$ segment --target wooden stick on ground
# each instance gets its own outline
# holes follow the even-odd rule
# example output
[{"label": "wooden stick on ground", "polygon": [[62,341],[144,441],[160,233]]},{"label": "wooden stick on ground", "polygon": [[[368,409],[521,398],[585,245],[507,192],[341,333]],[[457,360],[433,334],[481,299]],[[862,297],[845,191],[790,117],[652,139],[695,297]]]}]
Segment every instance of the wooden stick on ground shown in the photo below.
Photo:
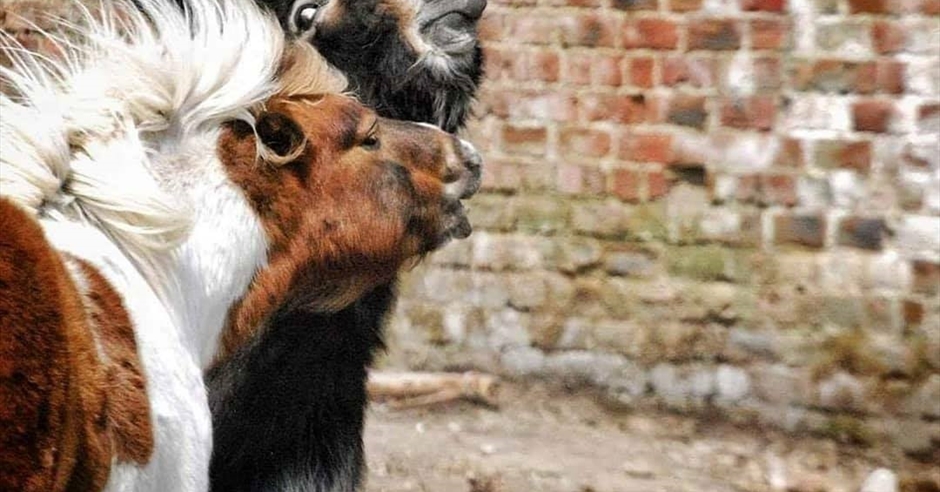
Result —
[{"label": "wooden stick on ground", "polygon": [[372,372],[369,376],[367,388],[370,398],[375,401],[385,401],[392,408],[406,408],[429,405],[457,399],[466,399],[494,407],[498,406],[498,379],[494,376],[471,371],[462,373]]}]

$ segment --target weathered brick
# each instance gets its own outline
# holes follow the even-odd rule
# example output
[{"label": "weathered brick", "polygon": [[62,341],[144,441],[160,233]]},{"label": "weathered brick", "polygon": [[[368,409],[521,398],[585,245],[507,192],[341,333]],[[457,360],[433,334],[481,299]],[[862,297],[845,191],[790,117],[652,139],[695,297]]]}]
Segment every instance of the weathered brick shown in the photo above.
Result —
[{"label": "weathered brick", "polygon": [[658,0],[612,0],[612,8],[619,10],[631,11],[650,10],[658,10]]},{"label": "weathered brick", "polygon": [[591,73],[592,81],[595,85],[616,87],[622,85],[624,81],[623,70],[624,56],[619,55],[601,55],[594,57],[591,67]]},{"label": "weathered brick", "polygon": [[843,56],[857,58],[867,55],[871,50],[871,34],[867,23],[851,18],[845,18],[830,22],[816,22],[815,41],[817,48],[834,56]]},{"label": "weathered brick", "polygon": [[580,127],[568,127],[560,130],[559,139],[559,150],[562,155],[568,158],[600,158],[606,156],[610,152],[611,146],[611,137],[607,131],[590,128]]},{"label": "weathered brick", "polygon": [[878,19],[872,25],[872,37],[874,50],[880,54],[889,54],[899,52],[905,47],[907,40],[907,34],[903,26],[896,22]]},{"label": "weathered brick", "polygon": [[606,179],[602,170],[594,165],[580,165],[564,163],[559,166],[557,182],[557,190],[563,193],[583,195],[581,194],[598,195],[603,194],[606,189]]},{"label": "weathered brick", "polygon": [[[511,231],[515,226],[515,214],[513,200],[501,195],[485,194],[480,194],[474,197],[474,202],[468,213],[470,219],[475,229],[485,229],[499,231]],[[464,242],[466,245],[470,242]]]},{"label": "weathered brick", "polygon": [[815,248],[822,248],[825,242],[826,230],[826,219],[820,215],[806,215],[784,214],[774,217],[774,236],[776,244],[793,244]]},{"label": "weathered brick", "polygon": [[560,24],[561,41],[564,46],[612,47],[613,47],[620,20],[616,17],[592,13],[570,16],[565,16]]},{"label": "weathered brick", "polygon": [[773,162],[775,166],[787,168],[800,168],[804,166],[804,161],[803,144],[801,140],[790,138],[783,138],[778,143],[777,152]]},{"label": "weathered brick", "polygon": [[518,43],[529,44],[551,44],[555,38],[558,20],[554,17],[536,16],[526,15],[514,13],[505,17],[506,31],[506,38],[511,39]]},{"label": "weathered brick", "polygon": [[715,87],[717,78],[718,66],[716,59],[702,56],[684,54],[682,55],[670,55],[662,58],[662,84],[668,86],[688,85],[699,88]]},{"label": "weathered brick", "polygon": [[487,191],[499,191],[504,192],[522,190],[544,190],[552,188],[552,175],[545,172],[546,165],[539,161],[532,161],[525,159],[514,158],[508,159],[490,157],[483,169],[482,188]]},{"label": "weathered brick", "polygon": [[696,128],[700,129],[704,128],[708,114],[705,108],[706,97],[684,94],[676,94],[669,100],[666,117],[669,122],[674,124]]},{"label": "weathered brick", "polygon": [[626,206],[616,201],[602,201],[594,200],[590,201],[578,202],[572,205],[572,225],[575,231],[586,235],[598,237],[621,237],[629,231],[627,220],[628,215]]},{"label": "weathered brick", "polygon": [[880,250],[883,246],[884,237],[887,231],[886,225],[883,219],[877,218],[849,217],[842,220],[839,226],[838,243],[842,245],[875,251]]},{"label": "weathered brick", "polygon": [[690,50],[731,50],[738,49],[741,44],[741,31],[740,26],[735,20],[721,19],[704,19],[690,22],[688,29],[688,46]]},{"label": "weathered brick", "polygon": [[582,85],[589,85],[591,82],[591,76],[593,56],[589,53],[571,50],[566,50],[564,56],[564,62],[565,70],[564,81],[570,83]]},{"label": "weathered brick", "polygon": [[588,122],[597,121],[613,121],[624,124],[633,124],[652,121],[652,111],[649,100],[643,94],[629,95],[603,94],[585,94],[580,97],[579,106],[581,119]]},{"label": "weathered brick", "polygon": [[538,234],[544,234],[555,233],[566,228],[568,223],[569,209],[568,203],[549,196],[538,196],[522,195],[515,198],[513,202],[513,212],[515,216],[516,229],[523,233]]},{"label": "weathered brick", "polygon": [[577,113],[577,99],[572,93],[564,91],[555,91],[544,93],[530,91],[498,90],[484,94],[485,104],[484,111],[504,119],[536,119],[561,122],[575,121]]},{"label": "weathered brick", "polygon": [[744,99],[738,98],[726,99],[721,102],[720,116],[722,125],[737,128],[767,131],[773,127],[776,114],[776,96],[754,96]]},{"label": "weathered brick", "polygon": [[560,63],[558,54],[552,51],[538,50],[521,53],[515,53],[513,57],[507,57],[507,59],[512,60],[512,66],[509,72],[512,78],[516,80],[539,80],[549,82],[559,81]]},{"label": "weathered brick", "polygon": [[940,263],[919,260],[913,262],[913,290],[918,293],[930,295],[937,295],[940,291]]},{"label": "weathered brick", "polygon": [[860,63],[829,59],[821,60],[796,60],[793,64],[790,73],[791,82],[796,89],[803,91],[814,90],[814,91],[846,93],[855,90],[860,80]]},{"label": "weathered brick", "polygon": [[814,154],[815,164],[821,167],[831,169],[853,169],[864,173],[868,172],[871,167],[872,154],[871,141],[849,141],[825,140],[816,142]]}]

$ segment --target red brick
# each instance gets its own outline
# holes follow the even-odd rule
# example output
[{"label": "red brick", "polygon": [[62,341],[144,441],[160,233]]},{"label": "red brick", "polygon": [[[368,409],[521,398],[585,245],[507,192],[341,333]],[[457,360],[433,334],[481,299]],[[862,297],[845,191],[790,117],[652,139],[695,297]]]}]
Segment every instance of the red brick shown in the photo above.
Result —
[{"label": "red brick", "polygon": [[700,10],[703,4],[703,0],[672,0],[669,2],[670,10],[677,12],[687,12]]},{"label": "red brick", "polygon": [[605,192],[605,177],[603,172],[597,167],[564,163],[559,166],[557,182],[557,188],[561,193],[572,194],[585,194],[598,195]]},{"label": "red brick", "polygon": [[926,16],[936,16],[940,15],[940,0],[921,0],[921,13]]},{"label": "red brick", "polygon": [[758,19],[750,21],[752,49],[759,50],[778,50],[786,48],[788,44],[788,38],[790,27],[790,21],[787,19]]},{"label": "red brick", "polygon": [[880,54],[891,54],[899,52],[905,47],[907,40],[907,34],[903,26],[895,22],[883,20],[876,20],[872,26],[872,34],[873,46],[876,52]]},{"label": "red brick", "polygon": [[672,146],[672,136],[668,134],[639,134],[629,130],[622,136],[619,154],[619,158],[625,160],[643,162],[648,162],[671,163],[674,157]]},{"label": "red brick", "polygon": [[708,115],[705,108],[705,97],[701,96],[681,94],[675,94],[669,101],[666,117],[668,122],[673,124],[702,129],[705,125]]},{"label": "red brick", "polygon": [[890,124],[893,113],[893,102],[882,100],[867,99],[854,102],[852,110],[853,120],[853,126],[856,131],[875,132],[882,133],[887,132]]},{"label": "red brick", "polygon": [[721,123],[725,126],[744,129],[755,129],[765,131],[772,129],[776,113],[776,96],[753,96],[748,98],[728,98],[721,102]]},{"label": "red brick", "polygon": [[684,54],[665,56],[662,60],[662,84],[666,86],[675,86],[687,84],[693,87],[704,88],[714,87],[718,71],[716,59],[708,57]]},{"label": "red brick", "polygon": [[615,36],[619,23],[618,18],[611,16],[605,16],[591,13],[566,17],[566,21],[562,24],[561,37],[564,46],[614,47]]},{"label": "red brick", "polygon": [[890,9],[888,0],[848,0],[850,13],[855,14],[865,13],[876,14],[880,14],[889,13]]},{"label": "red brick", "polygon": [[656,18],[643,18],[628,22],[624,27],[623,34],[625,48],[629,49],[644,48],[664,50],[675,49],[678,44],[678,27],[673,21]]},{"label": "red brick", "polygon": [[561,130],[559,138],[559,151],[564,157],[571,158],[587,157],[596,158],[604,157],[610,152],[611,146],[611,140],[610,135],[603,131],[588,128],[578,127],[569,127]]},{"label": "red brick", "polygon": [[543,127],[521,127],[507,124],[503,128],[501,133],[503,148],[506,153],[536,155],[545,155],[546,148],[547,130]]},{"label": "red brick", "polygon": [[739,48],[741,44],[741,37],[740,26],[734,20],[712,19],[704,19],[691,22],[688,27],[688,46],[690,50],[734,50]]},{"label": "red brick", "polygon": [[624,124],[635,124],[650,121],[650,110],[646,98],[642,95],[585,94],[579,99],[582,121],[603,121],[607,120],[614,121]]},{"label": "red brick", "polygon": [[653,87],[654,81],[654,61],[652,57],[634,57],[629,62],[629,72],[630,84],[636,87],[643,88],[649,88]]},{"label": "red brick", "polygon": [[900,94],[904,92],[904,82],[906,65],[902,62],[891,60],[879,60],[881,61],[860,64],[856,73],[855,91],[862,94],[869,94],[878,92],[889,94]]},{"label": "red brick", "polygon": [[641,198],[641,181],[642,179],[641,172],[631,169],[622,169],[614,169],[611,176],[610,193],[623,201],[632,202],[639,202]]},{"label": "red brick", "polygon": [[655,200],[668,194],[671,184],[663,170],[659,169],[660,170],[650,171],[646,173],[647,186],[646,197],[647,200]]},{"label": "red brick", "polygon": [[742,0],[742,10],[748,11],[783,12],[785,5],[785,0]]}]

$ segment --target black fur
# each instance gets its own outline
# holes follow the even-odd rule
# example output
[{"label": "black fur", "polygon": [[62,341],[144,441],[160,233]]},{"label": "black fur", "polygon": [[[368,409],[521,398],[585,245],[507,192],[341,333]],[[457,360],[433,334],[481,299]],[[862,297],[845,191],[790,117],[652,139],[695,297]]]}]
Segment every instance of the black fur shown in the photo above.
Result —
[{"label": "black fur", "polygon": [[364,460],[361,436],[364,422],[366,369],[371,363],[374,350],[382,346],[380,330],[384,311],[392,300],[388,290],[380,289],[361,298],[354,309],[347,309],[334,315],[319,315],[301,311],[280,312],[272,319],[266,336],[257,344],[243,348],[223,364],[211,370],[207,376],[214,429],[214,454],[211,466],[212,490],[217,491],[272,491],[291,485],[305,487],[298,490],[349,492],[356,490],[361,482]]},{"label": "black fur", "polygon": [[[362,436],[366,398],[367,367],[371,364],[374,352],[382,348],[382,328],[396,298],[394,283],[379,287],[349,307],[331,316],[300,311],[282,312],[270,320],[260,339],[210,371],[206,378],[214,425],[214,453],[210,470],[213,492],[272,491],[291,485],[308,492],[352,492],[358,489],[364,469]],[[361,99],[386,117],[433,123],[453,133],[464,125],[482,73],[482,56],[479,45],[455,60],[453,76],[412,69],[417,59],[400,38],[394,19],[375,14],[376,0],[345,0],[350,3],[343,29],[332,32],[320,28],[311,41],[330,62],[345,72]],[[257,0],[275,11],[286,29],[292,0]]]}]

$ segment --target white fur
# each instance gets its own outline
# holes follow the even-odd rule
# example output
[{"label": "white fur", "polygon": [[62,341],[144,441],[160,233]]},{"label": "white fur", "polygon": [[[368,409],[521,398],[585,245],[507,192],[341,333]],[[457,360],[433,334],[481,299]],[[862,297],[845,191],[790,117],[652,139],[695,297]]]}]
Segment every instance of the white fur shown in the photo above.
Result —
[{"label": "white fur", "polygon": [[127,0],[104,2],[100,14],[87,13],[79,25],[62,24],[71,42],[58,38],[66,59],[57,63],[23,51],[8,41],[2,48],[14,61],[13,69],[0,68],[0,77],[14,89],[15,97],[0,96],[0,193],[40,218],[46,235],[55,246],[95,265],[121,294],[134,325],[147,382],[156,439],[155,454],[145,466],[117,462],[106,489],[116,491],[202,491],[208,488],[208,465],[211,452],[211,421],[201,374],[214,355],[229,306],[243,296],[258,269],[265,265],[267,244],[262,226],[239,189],[228,179],[215,151],[221,123],[234,118],[254,123],[249,110],[278,90],[274,77],[283,52],[283,35],[274,19],[262,14],[251,0],[190,0],[186,17],[159,0],[139,0],[143,15]]}]

